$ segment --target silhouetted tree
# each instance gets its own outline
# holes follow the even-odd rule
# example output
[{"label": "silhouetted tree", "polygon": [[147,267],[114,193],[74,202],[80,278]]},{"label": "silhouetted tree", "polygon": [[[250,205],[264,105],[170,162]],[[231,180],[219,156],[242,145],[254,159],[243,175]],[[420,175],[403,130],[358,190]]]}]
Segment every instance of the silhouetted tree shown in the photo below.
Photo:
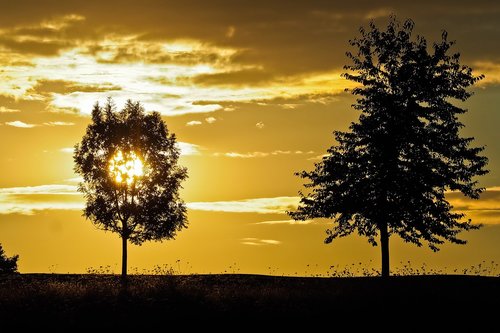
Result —
[{"label": "silhouetted tree", "polygon": [[16,273],[18,268],[17,266],[17,262],[20,256],[16,255],[15,255],[11,257],[7,257],[1,244],[0,245],[0,274]]},{"label": "silhouetted tree", "polygon": [[118,233],[122,239],[122,276],[125,280],[127,273],[127,241],[139,245],[148,240],[160,241],[175,238],[176,232],[187,226],[186,208],[178,193],[182,181],[187,178],[187,170],[177,164],[180,153],[174,134],[170,134],[159,113],[155,112],[146,114],[139,102],[128,101],[122,111],[116,112],[112,101],[109,98],[107,104],[102,108],[97,102],[92,111],[92,119],[80,144],[76,144],[74,156],[75,171],[84,178],[78,189],[84,194],[86,201],[84,216],[89,219],[98,227],[104,230]]},{"label": "silhouetted tree", "polygon": [[312,172],[302,172],[297,175],[310,181],[305,186],[309,193],[301,194],[301,202],[297,210],[289,213],[294,219],[323,218],[334,218],[334,227],[327,231],[326,243],[354,232],[366,237],[372,245],[377,246],[376,237],[380,238],[383,276],[389,276],[389,237],[395,233],[405,241],[421,246],[424,240],[434,252],[445,241],[460,244],[467,243],[457,237],[460,231],[479,228],[462,214],[454,211],[444,195],[448,190],[461,192],[467,197],[477,199],[484,189],[478,187],[474,176],[486,174],[487,157],[479,156],[484,147],[471,147],[472,137],[461,137],[459,131],[464,126],[457,117],[468,110],[452,105],[452,100],[465,101],[473,94],[465,90],[484,77],[472,75],[471,68],[461,65],[459,53],[448,53],[454,42],[447,39],[447,33],[443,31],[441,41],[433,44],[431,49],[423,36],[412,37],[414,22],[408,19],[402,25],[392,16],[385,31],[380,31],[372,21],[368,29],[360,28],[360,36],[348,42],[358,51],[346,53],[353,63],[344,67],[348,71],[342,76],[360,85],[350,91],[358,97],[353,107],[361,112],[358,122],[351,124],[348,132],[334,131],[336,143]]}]

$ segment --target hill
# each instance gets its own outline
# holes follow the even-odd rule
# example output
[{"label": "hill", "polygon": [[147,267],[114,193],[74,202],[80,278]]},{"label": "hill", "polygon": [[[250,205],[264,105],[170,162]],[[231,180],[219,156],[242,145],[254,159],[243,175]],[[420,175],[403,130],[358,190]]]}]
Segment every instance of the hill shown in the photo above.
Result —
[{"label": "hill", "polygon": [[[131,276],[127,290],[122,289],[118,275],[100,275],[20,274],[9,276],[0,276],[0,317],[1,327],[24,328],[84,329],[168,327],[177,323],[186,327],[217,325],[221,327],[244,323],[246,328],[270,323],[284,327],[307,323],[309,327],[322,326],[331,327],[347,324],[357,327],[379,326],[379,314],[387,326],[394,319],[403,319],[410,331],[432,321],[464,328],[462,324],[487,324],[486,313],[497,312],[500,301],[500,278],[490,277],[448,275],[436,276],[402,276],[385,279],[375,277],[339,278],[285,277],[235,274],[219,275],[181,275],[163,276],[145,275]],[[427,331],[428,326],[422,326],[423,331]]]}]

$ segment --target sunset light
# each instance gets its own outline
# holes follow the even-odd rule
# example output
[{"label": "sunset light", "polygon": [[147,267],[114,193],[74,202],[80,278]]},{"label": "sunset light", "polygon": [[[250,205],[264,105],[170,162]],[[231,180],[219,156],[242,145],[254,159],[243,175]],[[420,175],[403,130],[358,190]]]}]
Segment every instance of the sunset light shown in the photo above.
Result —
[{"label": "sunset light", "polygon": [[109,170],[110,174],[116,183],[130,185],[134,183],[137,179],[143,176],[143,164],[141,160],[134,151],[124,153],[119,149],[113,156],[110,160],[109,165]]},{"label": "sunset light", "polygon": [[[360,89],[363,84],[343,77],[350,61],[345,52],[356,55],[359,50],[348,42],[359,37],[360,27],[369,28],[370,19],[383,30],[393,13],[401,22],[410,17],[416,23],[412,37],[426,36],[428,53],[433,54],[433,42],[439,42],[443,28],[456,43],[449,51],[461,53],[461,64],[471,67],[473,76],[486,75],[470,88],[471,99],[452,102],[468,112],[457,116],[464,126],[459,135],[475,138],[471,146],[484,147],[490,173],[478,177],[478,186],[486,188],[479,199],[471,199],[454,190],[443,192],[455,212],[485,227],[460,235],[469,242],[464,247],[446,242],[436,254],[391,235],[391,267],[396,269],[402,261],[430,267],[468,267],[484,260],[500,262],[500,131],[500,48],[497,42],[500,22],[497,16],[500,3],[480,0],[474,2],[437,0],[421,5],[392,1],[383,5],[377,2],[299,1],[186,2],[169,0],[133,1],[4,1],[0,14],[0,175],[0,242],[8,253],[19,254],[20,273],[85,273],[89,267],[109,266],[118,274],[122,262],[116,234],[96,228],[82,214],[89,199],[80,190],[93,190],[108,184],[111,194],[135,194],[134,204],[153,197],[145,189],[153,180],[165,182],[152,188],[152,193],[177,185],[173,176],[166,176],[157,169],[172,165],[171,157],[179,155],[178,166],[187,168],[186,179],[179,184],[179,193],[156,200],[156,204],[186,217],[187,225],[174,240],[158,243],[148,240],[141,246],[129,241],[129,273],[181,260],[183,273],[221,273],[236,263],[238,272],[246,274],[311,275],[326,274],[332,265],[350,265],[361,261],[368,269],[380,268],[379,247],[373,247],[360,232],[325,245],[326,230],[333,226],[332,219],[311,218],[295,221],[286,212],[296,210],[300,204],[300,192],[314,193],[296,173],[315,170],[315,164],[332,155],[327,149],[337,143],[332,131],[349,131],[362,112],[352,107],[362,95],[353,95],[348,89]],[[148,150],[139,139],[148,133],[163,137],[162,126],[153,127],[147,117],[140,132],[123,129],[121,115],[116,132],[96,123],[99,135],[81,147],[96,148],[95,157],[81,153],[83,166],[89,165],[93,157],[101,160],[88,177],[75,172],[75,147],[99,117],[92,114],[96,103],[102,108],[100,120],[108,120],[107,111],[121,112],[129,100],[140,102],[145,117],[156,116],[165,123],[169,135],[175,135],[175,143]],[[394,80],[387,97],[404,88],[407,79],[442,77],[428,69],[421,73],[409,67],[406,79]],[[106,211],[115,200],[106,198],[95,216],[119,216]],[[421,138],[403,146],[406,154],[421,154],[414,146]],[[439,107],[447,98],[415,103]],[[401,162],[422,161],[422,156],[401,156]],[[408,186],[408,192],[430,185],[422,180],[421,186]],[[424,196],[401,202],[414,202],[434,198]],[[407,103],[402,99],[393,103],[402,109]],[[418,52],[411,56],[410,65],[418,62]],[[86,182],[101,177],[100,186]],[[431,92],[442,92],[425,82]],[[391,147],[396,140],[387,139],[386,146]],[[171,175],[178,175],[183,170],[174,168]],[[400,135],[410,133],[403,125]],[[376,192],[379,185],[365,187]],[[160,154],[158,159],[151,158],[154,151]],[[105,109],[109,97],[113,105]],[[111,140],[101,140],[106,133]],[[160,214],[158,220],[169,220]]]},{"label": "sunset light", "polygon": [[[373,320],[364,320],[371,330],[416,318],[426,328],[425,318],[441,320],[446,329],[454,317],[492,324],[483,314],[499,307],[500,289],[500,1],[482,0],[382,1],[214,1],[192,0],[104,1],[0,0],[0,261],[0,328],[21,330],[24,322],[36,329],[59,327],[69,330],[108,328],[158,331],[197,324],[210,331],[210,322],[237,329],[253,322],[259,331],[292,322],[292,329],[323,323],[330,330],[344,327],[329,320],[332,314],[357,316],[343,322],[358,324],[361,315],[384,311]],[[453,308],[450,315],[428,316]]]}]

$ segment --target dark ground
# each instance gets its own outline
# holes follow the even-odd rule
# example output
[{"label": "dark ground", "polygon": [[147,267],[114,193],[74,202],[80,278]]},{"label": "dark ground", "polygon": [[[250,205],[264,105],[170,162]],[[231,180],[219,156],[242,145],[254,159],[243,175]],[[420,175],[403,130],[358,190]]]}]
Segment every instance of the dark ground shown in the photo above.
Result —
[{"label": "dark ground", "polygon": [[119,276],[102,275],[21,274],[9,276],[0,276],[0,333],[28,327],[35,328],[76,329],[137,328],[162,327],[162,331],[173,331],[176,325],[186,328],[213,325],[233,331],[239,331],[253,327],[264,328],[271,324],[278,328],[299,328],[301,323],[310,329],[321,326],[335,332],[340,327],[349,327],[357,331],[362,328],[388,328],[392,331],[434,331],[438,328],[471,328],[478,332],[492,324],[498,331],[500,311],[500,277],[460,276],[449,275],[435,276],[402,276],[385,279],[377,277],[343,278],[312,278],[239,275],[129,276],[128,291],[122,291]]}]

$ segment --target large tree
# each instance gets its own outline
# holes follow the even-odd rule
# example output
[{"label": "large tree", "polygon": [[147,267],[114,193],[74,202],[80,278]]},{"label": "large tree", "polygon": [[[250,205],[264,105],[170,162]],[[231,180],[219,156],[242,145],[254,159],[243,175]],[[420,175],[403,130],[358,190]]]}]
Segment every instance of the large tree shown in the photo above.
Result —
[{"label": "large tree", "polygon": [[75,164],[75,171],[84,178],[78,189],[84,194],[86,201],[84,216],[92,221],[99,228],[119,234],[122,240],[122,278],[127,276],[127,241],[139,245],[148,240],[160,241],[175,238],[176,232],[187,226],[185,203],[180,198],[178,192],[182,182],[187,176],[187,169],[178,165],[180,151],[176,144],[176,136],[170,133],[158,112],[146,113],[139,102],[128,101],[122,111],[117,111],[109,98],[107,104],[102,108],[97,102],[92,111],[92,119],[81,142],[75,146],[74,160]]},{"label": "large tree", "polygon": [[298,210],[289,213],[294,219],[329,218],[334,220],[334,227],[327,231],[326,243],[354,232],[366,237],[374,247],[380,238],[382,265],[382,276],[389,276],[389,237],[393,234],[400,236],[403,240],[421,246],[424,241],[435,252],[444,241],[460,244],[467,243],[458,237],[459,231],[479,228],[463,215],[453,210],[445,195],[447,191],[457,191],[470,198],[477,199],[483,190],[478,185],[476,177],[486,173],[487,158],[480,155],[484,147],[472,147],[473,137],[462,137],[459,132],[464,126],[457,117],[468,110],[455,105],[453,101],[465,101],[473,94],[466,89],[484,77],[473,75],[471,68],[460,64],[460,53],[449,53],[454,42],[447,39],[447,33],[443,31],[441,40],[430,46],[423,36],[412,37],[414,22],[408,19],[402,24],[392,16],[385,30],[381,30],[371,21],[368,29],[360,28],[360,36],[348,42],[357,50],[346,54],[352,63],[346,66],[344,77],[359,84],[350,92],[357,97],[354,109],[360,111],[359,121],[351,123],[348,132],[334,131],[335,143],[313,171],[297,173],[301,177],[309,180],[305,185],[307,193],[300,193],[301,201]]}]

